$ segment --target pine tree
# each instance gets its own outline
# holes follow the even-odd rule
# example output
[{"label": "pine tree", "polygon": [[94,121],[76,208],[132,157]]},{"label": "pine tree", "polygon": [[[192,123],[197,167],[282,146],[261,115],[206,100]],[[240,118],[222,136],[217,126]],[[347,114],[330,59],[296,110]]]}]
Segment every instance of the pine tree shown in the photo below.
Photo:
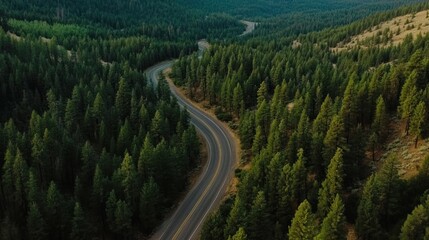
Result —
[{"label": "pine tree", "polygon": [[244,115],[240,117],[239,132],[240,139],[242,148],[245,149],[249,149],[252,147],[253,139],[255,135],[255,125],[254,121],[255,121],[254,117],[254,113],[252,112],[247,111]]},{"label": "pine tree", "polygon": [[428,232],[429,220],[429,198],[427,198],[426,202],[415,207],[413,211],[407,216],[406,220],[402,226],[401,231],[400,238],[401,240],[416,239],[425,239]]},{"label": "pine tree", "polygon": [[159,215],[158,210],[160,206],[159,204],[160,198],[160,191],[158,186],[152,177],[144,184],[140,193],[140,205],[139,209],[140,215],[140,220],[142,224],[144,229],[149,232],[155,227],[155,223],[157,223]]},{"label": "pine tree", "polygon": [[44,165],[44,161],[46,158],[46,151],[45,146],[42,139],[38,133],[36,133],[32,139],[31,143],[32,147],[31,150],[31,155],[35,164],[36,166],[37,164],[37,169],[40,180],[40,182],[43,182],[44,177],[44,173],[43,169]]},{"label": "pine tree", "polygon": [[305,166],[305,162],[304,151],[302,148],[298,150],[297,157],[297,161],[293,164],[292,169],[292,175],[293,179],[291,183],[287,183],[291,185],[294,199],[299,202],[303,201],[305,199],[307,190],[307,170]]},{"label": "pine tree", "polygon": [[324,218],[320,232],[315,239],[326,240],[341,240],[347,238],[347,234],[345,226],[346,220],[344,214],[344,205],[339,195],[337,194],[330,208],[328,215]]},{"label": "pine tree", "polygon": [[51,180],[46,196],[46,210],[48,218],[47,222],[50,229],[49,234],[50,232],[50,238],[54,238],[54,239],[58,238],[61,233],[62,225],[61,221],[62,217],[62,211],[61,213],[62,207],[62,196],[58,190],[56,184],[52,181]]},{"label": "pine tree", "polygon": [[23,157],[21,152],[18,148],[17,150],[13,166],[14,184],[15,194],[14,201],[16,205],[24,209],[26,204],[27,204],[26,193],[26,184],[28,180],[28,168],[26,163]]},{"label": "pine tree", "polygon": [[268,100],[268,92],[267,87],[265,81],[263,81],[260,85],[260,86],[257,92],[257,106],[259,107],[262,103],[264,100]]},{"label": "pine tree", "polygon": [[103,214],[103,208],[105,196],[105,190],[106,190],[104,186],[105,184],[105,177],[104,177],[100,167],[97,163],[95,170],[93,179],[92,184],[92,201],[91,201],[97,212],[101,217]]},{"label": "pine tree", "polygon": [[269,221],[269,217],[268,212],[267,205],[263,191],[259,191],[256,197],[253,202],[247,221],[249,225],[248,230],[249,238],[254,239],[262,239],[265,237],[270,238],[270,233],[269,229],[271,229],[271,225]]},{"label": "pine tree", "polygon": [[258,154],[262,149],[266,142],[265,136],[264,134],[261,126],[258,126],[256,129],[256,135],[255,135],[252,147],[252,152],[254,156]]},{"label": "pine tree", "polygon": [[30,203],[34,203],[32,202],[39,203],[40,201],[40,192],[39,185],[36,178],[35,174],[30,169],[29,174],[29,175],[27,183],[27,201]]},{"label": "pine tree", "polygon": [[82,170],[80,175],[83,181],[87,182],[88,180],[89,182],[94,171],[95,164],[97,161],[96,157],[96,153],[94,149],[91,145],[89,141],[86,141],[83,147],[82,146],[81,154]]},{"label": "pine tree", "polygon": [[205,223],[202,228],[200,239],[205,240],[214,240],[223,239],[224,237],[224,228],[225,220],[226,222],[225,216],[221,215],[222,208],[226,206],[225,205],[221,205],[219,210],[216,211],[209,215]]},{"label": "pine tree", "polygon": [[317,234],[317,230],[316,219],[312,212],[310,203],[305,199],[300,205],[297,210],[290,226],[288,235],[289,239],[304,240],[309,240],[314,238]]},{"label": "pine tree", "polygon": [[151,123],[151,136],[155,143],[161,141],[161,140],[165,135],[166,129],[167,131],[167,126],[165,123],[164,118],[161,112],[161,111],[158,110],[156,111]]},{"label": "pine tree", "polygon": [[234,88],[233,99],[233,110],[235,114],[239,116],[241,114],[241,110],[244,109],[244,105],[243,107],[244,101],[243,92],[240,84],[236,84],[238,85]]},{"label": "pine tree", "polygon": [[359,238],[364,239],[382,239],[382,231],[380,223],[379,214],[379,210],[377,204],[379,195],[379,184],[374,175],[372,175],[367,181],[364,187],[362,195],[357,211],[356,228]]},{"label": "pine tree", "polygon": [[116,233],[120,234],[124,237],[126,237],[130,235],[131,231],[131,226],[132,222],[131,221],[132,216],[132,212],[130,208],[126,202],[121,200],[117,200],[119,201],[116,204],[116,206],[114,214],[115,218],[115,223],[114,221]]},{"label": "pine tree", "polygon": [[393,68],[392,67],[386,81],[385,82],[384,90],[385,102],[386,102],[389,109],[390,110],[396,110],[398,103],[400,87],[400,82],[402,82],[402,69],[400,66]]},{"label": "pine tree", "polygon": [[417,78],[417,74],[414,70],[409,77],[407,79],[402,88],[400,98],[400,106],[398,107],[398,111],[400,114],[402,119],[406,121],[406,128],[405,130],[407,135],[408,135],[411,117],[412,117],[414,110],[418,103],[419,99],[418,93],[416,85]]},{"label": "pine tree", "polygon": [[417,106],[412,116],[410,123],[410,130],[411,134],[415,136],[415,148],[417,148],[418,141],[421,136],[423,130],[426,117],[426,110],[425,103],[421,101]]},{"label": "pine tree", "polygon": [[123,125],[121,127],[118,136],[117,141],[117,145],[116,149],[118,153],[122,153],[126,151],[126,150],[131,151],[132,149],[130,148],[133,135],[131,126],[127,118],[125,121]]},{"label": "pine tree", "polygon": [[313,132],[320,132],[324,134],[328,131],[329,127],[330,124],[329,124],[333,116],[333,106],[332,100],[328,94],[321,106],[320,112],[319,113],[313,123]]},{"label": "pine tree", "polygon": [[382,142],[386,138],[388,127],[388,120],[387,116],[385,103],[383,98],[381,95],[377,100],[377,102],[374,120],[373,119],[372,128],[373,132],[377,134],[377,142]]},{"label": "pine tree", "polygon": [[72,98],[67,101],[64,118],[65,124],[68,130],[74,131],[76,126],[80,124],[81,116],[82,114],[80,108],[81,110],[80,102],[81,104],[81,96],[78,86],[75,86],[72,93]]},{"label": "pine tree", "polygon": [[77,201],[75,204],[72,222],[72,229],[70,235],[70,239],[77,240],[84,239],[88,239],[90,238],[90,234],[89,227],[87,223],[87,221],[84,216],[83,210],[82,210],[80,205]]},{"label": "pine tree", "polygon": [[345,90],[339,115],[341,116],[341,119],[344,125],[344,128],[346,140],[347,144],[350,137],[351,128],[355,125],[357,118],[357,104],[356,97],[357,93],[355,85],[355,81],[357,77],[356,73],[354,73],[351,77]]},{"label": "pine tree", "polygon": [[255,122],[256,126],[261,126],[263,132],[262,133],[266,136],[267,136],[269,132],[270,120],[269,107],[266,101],[264,99],[263,101],[258,108],[255,115]]},{"label": "pine tree", "polygon": [[311,125],[310,124],[309,119],[304,109],[301,114],[300,119],[298,124],[297,133],[297,138],[298,148],[306,149],[305,150],[307,153],[309,150],[309,146],[311,141],[310,128]]},{"label": "pine tree", "polygon": [[128,152],[127,152],[124,157],[120,167],[117,172],[120,179],[120,184],[125,194],[127,201],[127,202],[131,204],[132,209],[134,209],[135,205],[135,203],[138,191],[137,174],[132,158],[129,154]]},{"label": "pine tree", "polygon": [[93,116],[99,124],[100,123],[101,123],[105,113],[105,108],[104,101],[101,94],[99,93],[97,93],[92,106],[92,112]]},{"label": "pine tree", "polygon": [[339,116],[335,115],[332,120],[330,126],[326,135],[323,142],[325,147],[323,153],[325,160],[325,161],[329,161],[334,155],[338,148],[344,149],[345,145],[344,132],[344,126],[343,122]]},{"label": "pine tree", "polygon": [[398,173],[398,162],[395,156],[388,156],[383,165],[379,171],[376,176],[379,188],[378,191],[378,195],[379,195],[377,203],[380,216],[380,223],[384,226],[389,226],[389,224],[394,222],[393,220],[397,218],[399,213],[401,212],[401,206],[400,202],[403,183]]},{"label": "pine tree", "polygon": [[234,203],[228,217],[227,216],[226,224],[224,230],[224,237],[227,238],[228,236],[232,236],[238,229],[243,219],[242,220],[242,216],[244,209],[244,208],[243,204],[238,195],[236,195]]},{"label": "pine tree", "polygon": [[282,226],[288,226],[293,217],[293,214],[298,203],[296,203],[296,187],[290,183],[296,182],[294,177],[295,177],[293,173],[292,168],[289,164],[283,166],[277,185],[278,187],[278,198],[279,198],[277,210],[277,217],[279,221]]},{"label": "pine tree", "polygon": [[84,198],[84,192],[83,185],[79,177],[80,176],[76,176],[74,184],[74,200],[77,202],[81,202]]},{"label": "pine tree", "polygon": [[123,78],[121,78],[118,85],[118,89],[116,93],[115,105],[116,109],[118,112],[121,119],[125,119],[128,115],[129,117],[130,110],[131,92],[128,85],[127,81]]},{"label": "pine tree", "polygon": [[2,193],[4,196],[6,203],[7,204],[11,204],[13,203],[14,187],[13,165],[15,160],[15,147],[11,144],[13,143],[9,142],[6,151],[2,168],[1,184],[4,192]]},{"label": "pine tree", "polygon": [[326,178],[322,183],[322,187],[319,191],[318,206],[318,215],[321,217],[325,216],[329,211],[330,206],[333,204],[336,195],[342,193],[343,177],[343,154],[341,149],[337,149],[337,150],[328,167]]},{"label": "pine tree", "polygon": [[278,196],[278,191],[277,189],[281,170],[284,164],[284,160],[280,153],[278,151],[271,160],[268,166],[267,170],[267,174],[266,178],[267,178],[265,185],[266,185],[265,189],[266,189],[267,200],[267,204],[270,211],[274,211],[278,201],[279,201]]},{"label": "pine tree", "polygon": [[140,154],[138,162],[138,172],[141,179],[145,180],[149,178],[149,176],[153,176],[153,169],[151,168],[152,164],[151,163],[154,153],[154,147],[151,142],[150,138],[147,134],[140,153]]},{"label": "pine tree", "polygon": [[108,224],[111,231],[115,231],[116,226],[115,223],[115,213],[117,201],[117,198],[114,190],[113,189],[110,193],[106,203],[106,215]]},{"label": "pine tree", "polygon": [[27,218],[27,227],[28,235],[29,239],[36,240],[43,240],[47,238],[47,228],[46,223],[36,203],[32,202],[29,207],[29,210]]},{"label": "pine tree", "polygon": [[139,102],[137,98],[135,89],[132,90],[131,98],[130,115],[129,120],[132,128],[135,129],[136,129],[139,124]]},{"label": "pine tree", "polygon": [[240,227],[238,231],[231,237],[228,237],[228,240],[246,240],[247,238],[247,236],[244,230],[244,228]]}]

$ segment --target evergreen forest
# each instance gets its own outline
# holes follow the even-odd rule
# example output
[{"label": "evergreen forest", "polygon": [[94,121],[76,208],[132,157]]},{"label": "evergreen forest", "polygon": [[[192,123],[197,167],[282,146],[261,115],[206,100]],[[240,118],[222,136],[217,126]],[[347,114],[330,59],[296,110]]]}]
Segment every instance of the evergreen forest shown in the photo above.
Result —
[{"label": "evergreen forest", "polygon": [[[170,76],[190,100],[212,109],[218,119],[225,122],[240,140],[240,161],[234,173],[235,185],[216,210],[209,215],[202,227],[200,239],[223,239],[429,239],[429,123],[429,34],[408,35],[398,44],[391,43],[395,33],[389,31],[381,32],[364,46],[359,45],[343,51],[335,49],[359,34],[393,18],[425,11],[427,25],[417,26],[421,30],[429,25],[429,3],[418,0],[343,1],[335,0],[229,0],[214,1],[168,0],[0,0],[0,239],[148,239],[174,209],[191,187],[192,173],[203,168],[205,146],[186,109],[180,107],[164,77],[156,85],[145,75],[145,70],[159,62],[176,58]],[[415,156],[391,153],[397,136],[408,141],[403,147],[421,153],[421,162],[412,161]],[[246,28],[240,20],[257,21],[255,32],[238,37]],[[205,38],[211,45],[203,52],[198,52],[197,42]],[[401,166],[413,162],[412,170]]]}]

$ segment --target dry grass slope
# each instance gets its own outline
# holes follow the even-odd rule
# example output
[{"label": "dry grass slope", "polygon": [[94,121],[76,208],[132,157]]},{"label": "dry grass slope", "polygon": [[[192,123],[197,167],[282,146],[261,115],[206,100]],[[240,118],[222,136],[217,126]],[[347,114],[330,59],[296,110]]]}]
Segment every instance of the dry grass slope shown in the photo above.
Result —
[{"label": "dry grass slope", "polygon": [[369,29],[358,35],[354,36],[347,40],[339,43],[336,47],[331,49],[332,51],[337,52],[351,49],[357,47],[357,46],[365,48],[378,46],[379,47],[387,47],[391,45],[396,46],[403,42],[406,37],[410,35],[414,38],[420,34],[425,36],[429,31],[429,10],[423,11],[398,17],[382,23]]},{"label": "dry grass slope", "polygon": [[[405,123],[396,118],[392,118],[389,128],[390,130],[390,136],[385,145],[385,148],[376,153],[376,162],[369,162],[374,171],[380,168],[386,158],[390,156],[395,156],[398,160],[398,169],[400,177],[404,179],[409,179],[418,174],[424,160],[429,154],[429,139],[419,139],[417,149],[414,144],[415,136],[407,135],[405,133]],[[371,157],[369,152],[367,155],[368,161]]]}]

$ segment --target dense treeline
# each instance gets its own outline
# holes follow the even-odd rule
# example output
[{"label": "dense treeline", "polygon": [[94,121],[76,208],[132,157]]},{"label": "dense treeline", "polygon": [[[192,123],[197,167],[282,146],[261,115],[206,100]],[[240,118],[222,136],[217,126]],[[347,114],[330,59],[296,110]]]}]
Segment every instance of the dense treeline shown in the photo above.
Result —
[{"label": "dense treeline", "polygon": [[[368,12],[376,10],[385,10],[389,8],[397,7],[405,3],[414,3],[420,1],[395,1],[383,0],[375,2],[368,0],[359,1],[353,0],[345,0],[341,1],[333,0],[271,0],[256,0],[251,2],[244,0],[216,1],[203,0],[198,2],[186,0],[179,0],[179,2],[185,3],[190,7],[198,9],[202,9],[208,12],[224,12],[245,17],[271,17],[283,14],[296,13],[300,12],[303,13],[327,12],[329,11],[349,9],[355,8],[364,9]],[[360,16],[353,16],[358,18]]]},{"label": "dense treeline", "polygon": [[117,36],[142,35],[164,40],[196,40],[202,38],[222,38],[236,35],[243,30],[243,26],[236,19],[224,14],[206,14],[197,10],[189,10],[184,6],[179,4],[174,0],[163,0],[159,1],[147,0],[127,1],[107,0],[93,0],[89,1],[85,0],[64,0],[58,1],[54,0],[44,1],[35,0],[23,1],[16,1],[0,0],[0,12],[2,16],[25,20],[41,20],[46,21],[51,24],[59,21],[65,23],[77,24],[91,28],[90,32],[92,36]]},{"label": "dense treeline", "polygon": [[[79,52],[75,58],[52,42],[47,43],[29,38],[14,39],[0,29],[0,105],[2,122],[0,127],[1,183],[0,199],[1,239],[86,239],[94,237],[123,238],[134,238],[137,233],[149,235],[186,185],[188,171],[198,163],[199,144],[194,127],[190,126],[186,112],[180,109],[175,99],[170,96],[167,85],[161,81],[156,92],[147,82],[143,74],[119,57],[118,62],[111,64],[102,64],[96,56]],[[129,39],[131,48],[139,44]]]},{"label": "dense treeline", "polygon": [[102,1],[60,2],[59,9],[56,1],[7,1],[1,3],[0,53],[0,123],[0,163],[1,167],[0,190],[0,239],[88,239],[92,238],[129,239],[150,234],[168,212],[188,183],[188,172],[199,163],[199,141],[185,111],[180,110],[164,82],[160,83],[155,91],[145,79],[142,71],[156,62],[188,54],[196,49],[195,39],[206,37],[227,37],[241,32],[243,26],[230,16],[219,14],[205,15],[170,4],[172,2],[134,1],[126,5],[124,1]]},{"label": "dense treeline", "polygon": [[[395,156],[384,158],[382,163],[376,163],[375,151],[383,148],[389,133],[389,119],[396,114],[405,125],[404,134],[414,136],[416,147],[420,138],[427,135],[428,128],[426,107],[429,103],[429,36],[407,37],[400,46],[394,47],[362,49],[358,48],[337,53],[329,48],[362,27],[376,24],[389,16],[414,11],[428,5],[421,5],[372,17],[336,31],[330,30],[301,36],[296,43],[290,38],[267,41],[258,38],[243,44],[213,45],[199,60],[197,55],[181,58],[175,65],[172,72],[177,84],[187,86],[189,97],[198,101],[207,100],[209,104],[215,106],[218,117],[227,120],[239,118],[238,128],[245,161],[251,160],[251,168],[237,173],[240,179],[237,194],[210,217],[204,228],[202,235],[203,239],[335,239],[346,239],[346,224],[354,224],[360,239],[385,239],[401,235],[401,239],[419,239],[429,232],[426,228],[428,219],[426,190],[429,186],[427,166],[429,158],[417,177],[407,181],[400,179]],[[378,172],[372,172],[372,164],[383,165]],[[407,216],[416,205],[416,210]]]},{"label": "dense treeline", "polygon": [[195,42],[190,40],[184,41],[164,41],[142,36],[114,37],[103,38],[101,37],[93,38],[89,37],[90,29],[76,25],[68,24],[55,24],[51,25],[45,22],[35,21],[30,22],[10,19],[7,25],[11,32],[20,37],[48,42],[51,48],[55,48],[59,45],[64,50],[66,50],[68,55],[77,60],[81,58],[87,59],[90,58],[94,61],[98,59],[105,63],[126,62],[132,67],[142,71],[154,63],[168,59],[177,57],[181,54],[187,54],[197,49]]},{"label": "dense treeline", "polygon": [[[389,116],[397,111],[407,126],[406,133],[414,136],[417,142],[426,132],[426,107],[429,103],[427,82],[428,56],[427,38],[408,39],[398,48],[356,50],[335,54],[328,48],[365,27],[400,12],[380,15],[334,32],[330,30],[299,37],[299,44],[293,44],[294,38],[265,38],[266,33],[295,34],[351,21],[349,11],[358,12],[357,17],[405,2],[401,0],[393,2],[345,1],[339,7],[335,1],[278,1],[258,1],[253,5],[244,4],[241,0],[222,3],[232,15],[232,5],[239,4],[243,16],[288,13],[259,27],[261,36],[243,44],[215,45],[199,59],[196,55],[183,57],[196,49],[195,39],[221,39],[237,35],[244,27],[229,15],[211,13],[219,11],[216,1],[197,3],[202,11],[186,9],[183,1],[167,0],[156,1],[146,0],[129,1],[109,0],[14,1],[0,0],[0,217],[0,239],[132,239],[150,234],[187,185],[187,173],[198,163],[199,143],[185,111],[180,109],[162,81],[154,91],[141,72],[156,61],[183,56],[173,70],[178,84],[188,85],[191,99],[205,99],[217,107],[217,114],[224,119],[237,119],[246,161],[252,159],[252,169],[238,173],[241,181],[237,195],[228,201],[210,219],[203,231],[203,238],[259,239],[264,238],[313,238],[324,239],[328,236],[344,237],[344,223],[355,223],[359,235],[384,238],[389,230],[405,221],[400,234],[403,239],[419,237],[426,233],[428,203],[423,192],[428,187],[429,163],[423,167],[419,176],[409,181],[399,180],[394,158],[387,159],[379,173],[375,174],[357,191],[370,172],[363,160],[365,151],[374,151],[382,147],[388,133],[384,127]],[[331,17],[331,8],[343,9]],[[297,12],[302,10],[307,5],[302,19]],[[313,21],[319,15],[325,20]]]},{"label": "dense treeline", "polygon": [[397,0],[393,1],[389,0],[374,1],[370,0],[303,0],[260,0],[248,1],[244,0],[212,1],[208,0],[200,1],[178,0],[178,1],[196,9],[201,9],[207,12],[225,12],[237,17],[253,19],[261,23],[253,35],[264,36],[270,39],[291,35],[299,34],[350,23],[356,20],[369,15],[374,12],[387,10],[396,8],[405,4],[410,4],[424,1],[420,0]]}]

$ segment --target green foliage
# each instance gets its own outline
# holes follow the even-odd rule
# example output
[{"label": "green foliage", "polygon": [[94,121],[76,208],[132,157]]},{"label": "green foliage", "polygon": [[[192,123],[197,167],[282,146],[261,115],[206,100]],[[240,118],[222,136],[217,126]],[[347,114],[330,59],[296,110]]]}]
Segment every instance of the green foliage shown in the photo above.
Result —
[{"label": "green foliage", "polygon": [[382,96],[380,96],[377,100],[375,114],[372,126],[373,131],[377,134],[379,141],[384,141],[387,136],[388,122],[387,112],[386,107],[384,100]]},{"label": "green foliage", "polygon": [[140,220],[143,226],[143,228],[149,230],[155,227],[154,223],[158,222],[160,214],[158,209],[160,205],[159,203],[161,200],[160,195],[159,188],[153,178],[150,178],[148,182],[144,184],[140,193],[140,202],[139,207],[140,215]]},{"label": "green foliage", "polygon": [[364,239],[369,238],[378,239],[382,239],[381,234],[382,231],[381,228],[379,216],[379,210],[377,205],[379,188],[378,183],[375,176],[371,176],[367,181],[364,187],[361,200],[360,201],[358,209],[358,216],[356,220],[356,229],[359,237]]},{"label": "green foliage", "polygon": [[[410,1],[364,1],[347,0],[340,4],[332,1],[272,1],[258,0],[249,5],[241,0],[192,2],[187,0],[159,1],[92,1],[78,0],[72,3],[53,4],[49,1],[0,1],[0,153],[1,175],[0,213],[2,238],[19,239],[35,231],[34,238],[69,239],[87,234],[105,238],[133,238],[137,229],[145,235],[151,233],[167,210],[172,206],[187,184],[187,172],[198,163],[199,145],[194,128],[189,125],[189,118],[171,97],[166,83],[161,81],[156,92],[149,86],[142,71],[155,62],[181,56],[173,68],[174,81],[188,87],[193,96],[217,106],[216,114],[226,121],[239,119],[239,131],[243,149],[252,151],[251,170],[242,171],[235,202],[209,221],[212,239],[243,238],[268,238],[285,239],[288,226],[322,224],[321,238],[327,235],[334,236],[323,225],[334,224],[341,239],[342,209],[335,196],[340,193],[349,209],[355,207],[347,201],[351,190],[360,186],[354,184],[367,178],[363,151],[371,144],[381,147],[387,131],[386,117],[399,107],[399,113],[417,139],[423,135],[426,127],[424,105],[428,104],[427,71],[427,37],[408,38],[398,47],[359,49],[334,53],[330,48],[358,33],[390,18],[427,8],[427,3],[376,15],[344,27],[306,34],[296,34],[348,22],[374,11],[385,9]],[[403,206],[402,185],[394,161],[389,160],[375,177],[366,184],[358,207],[357,230],[362,238],[382,238],[404,218],[414,205],[410,202]],[[238,16],[278,16],[271,19],[258,18],[259,25],[252,36],[228,40],[224,37],[237,35],[244,28],[232,16],[211,13],[223,9]],[[199,59],[197,54],[185,57],[196,48],[195,40],[206,37],[226,40],[215,42]],[[341,167],[332,167],[338,147],[343,150],[345,177],[354,181],[343,181]],[[324,212],[316,219],[311,213],[311,206],[297,207],[306,198],[315,203],[320,192],[318,211]],[[309,229],[307,238],[313,238],[317,231]],[[299,212],[309,217],[304,221],[298,216]],[[416,190],[412,197],[422,193]]]},{"label": "green foliage", "polygon": [[75,204],[72,221],[72,229],[70,235],[70,239],[76,239],[74,240],[89,238],[90,236],[89,227],[86,219],[79,203],[77,201]]},{"label": "green foliage", "polygon": [[241,226],[238,231],[231,237],[228,238],[228,240],[246,240],[247,238],[247,236],[243,228]]},{"label": "green foliage", "polygon": [[330,125],[323,142],[325,147],[324,152],[324,158],[328,161],[332,158],[338,149],[338,148],[343,149],[344,149],[346,139],[344,138],[345,130],[344,124],[342,119],[337,115],[335,115],[332,120]]},{"label": "green foliage", "polygon": [[413,211],[407,216],[406,220],[402,226],[401,231],[400,238],[401,240],[410,239],[423,239],[427,234],[427,227],[429,223],[429,201],[427,200],[426,202],[415,207]]},{"label": "green foliage", "polygon": [[290,226],[288,235],[289,239],[294,239],[307,240],[312,239],[317,235],[317,230],[316,219],[312,212],[310,203],[305,199],[300,205],[297,210]]},{"label": "green foliage", "polygon": [[337,150],[330,163],[327,170],[326,179],[322,182],[322,186],[319,191],[318,206],[318,215],[322,217],[326,215],[329,211],[331,204],[332,206],[337,195],[341,194],[343,187],[343,153],[341,149],[337,149]]},{"label": "green foliage", "polygon": [[345,225],[346,221],[344,214],[344,205],[339,195],[337,194],[330,208],[329,212],[323,221],[320,232],[315,239],[338,240],[347,238],[346,227]]},{"label": "green foliage", "polygon": [[425,104],[424,102],[420,102],[417,106],[412,117],[410,121],[410,133],[415,136],[415,147],[417,147],[418,140],[421,136],[422,132],[425,127],[424,125],[426,117],[426,109]]},{"label": "green foliage", "polygon": [[[74,203],[78,201],[84,220],[92,228],[85,230],[87,236],[102,237],[120,236],[125,230],[115,229],[117,203],[122,200],[121,209],[130,220],[124,224],[132,236],[140,220],[140,193],[145,183],[153,176],[153,184],[158,186],[156,197],[149,195],[146,202],[156,198],[156,214],[149,212],[142,234],[151,233],[187,183],[187,172],[198,164],[199,156],[199,143],[196,132],[166,88],[158,95],[148,85],[142,70],[156,61],[192,51],[194,43],[183,39],[174,43],[167,39],[157,40],[144,36],[133,36],[133,25],[119,33],[102,23],[89,26],[82,23],[88,20],[74,21],[71,16],[78,16],[74,8],[70,6],[66,23],[44,18],[39,21],[43,11],[50,11],[45,3],[31,1],[16,5],[0,4],[0,9],[12,9],[8,14],[17,17],[24,9],[28,9],[28,19],[38,19],[34,21],[8,19],[4,25],[17,36],[15,40],[0,29],[0,78],[9,80],[0,82],[0,127],[1,183],[3,191],[0,195],[1,221],[6,221],[9,236],[16,230],[27,236],[29,230],[25,221],[28,217],[30,205],[35,203],[46,225],[44,232],[46,238],[59,239],[69,239],[74,234],[81,239],[82,233],[72,233]],[[139,154],[144,145],[152,150]],[[144,142],[146,135],[150,144]],[[159,34],[158,29],[151,34]],[[109,195],[114,190],[115,196]]]},{"label": "green foliage", "polygon": [[406,120],[406,133],[408,134],[410,122],[410,120],[416,107],[418,103],[418,92],[416,84],[417,78],[417,72],[413,71],[409,76],[405,82],[402,88],[400,98],[399,100],[400,104],[398,108],[399,113],[401,114],[401,118]]},{"label": "green foliage", "polygon": [[29,239],[38,240],[46,239],[47,235],[47,228],[46,223],[36,203],[34,202],[30,204],[28,216],[27,219],[28,237]]},{"label": "green foliage", "polygon": [[13,19],[8,19],[8,25],[12,28],[17,30],[16,34],[21,35],[30,34],[38,36],[42,36],[47,38],[51,38],[56,37],[61,39],[66,38],[76,37],[80,38],[88,36],[89,32],[87,28],[74,24],[65,24],[55,23],[51,25],[44,21],[31,21],[31,22]]},{"label": "green foliage", "polygon": [[[265,197],[264,192],[260,191],[257,195],[253,202],[250,213],[249,213],[247,221],[249,224],[247,231],[250,239],[261,239],[265,237],[270,238],[270,234],[266,232],[270,225],[267,205]],[[238,237],[237,234],[239,234],[240,228],[233,237],[233,239]],[[240,235],[245,235],[245,233],[240,233]]]}]

